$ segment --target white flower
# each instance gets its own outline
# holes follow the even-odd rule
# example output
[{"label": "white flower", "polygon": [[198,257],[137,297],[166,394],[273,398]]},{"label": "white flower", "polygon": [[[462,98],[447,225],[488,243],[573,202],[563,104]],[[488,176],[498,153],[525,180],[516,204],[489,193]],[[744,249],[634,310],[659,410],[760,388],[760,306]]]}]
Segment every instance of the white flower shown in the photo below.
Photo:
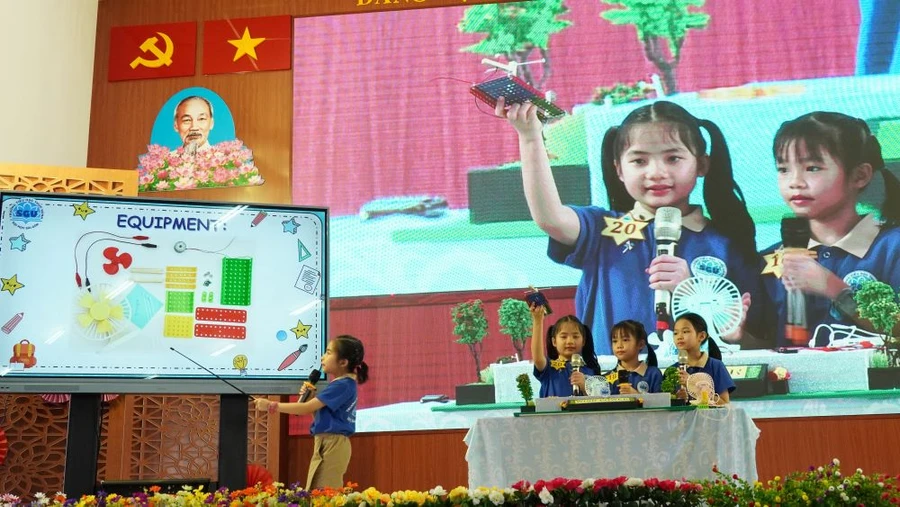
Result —
[{"label": "white flower", "polygon": [[879,488],[883,488],[884,487],[884,483],[882,482],[878,482],[877,485]]},{"label": "white flower", "polygon": [[835,458],[832,461],[832,462],[835,466],[839,466],[840,464],[840,463],[839,459]]},{"label": "white flower", "polygon": [[470,497],[474,499],[481,499],[485,498],[488,494],[488,489],[484,487],[479,487],[474,490],[470,491]]},{"label": "white flower", "polygon": [[820,466],[821,467],[818,467],[817,471],[819,472],[823,472],[824,470],[824,468]]},{"label": "white flower", "polygon": [[363,501],[359,504],[359,507],[368,507],[368,506],[367,502]]},{"label": "white flower", "polygon": [[857,468],[856,471],[857,474],[862,474],[863,472],[864,471],[860,468]]},{"label": "white flower", "polygon": [[475,505],[479,505],[481,502],[481,498],[472,498],[472,503]]},{"label": "white flower", "polygon": [[446,490],[440,485],[437,485],[437,486],[430,490],[429,489],[429,493],[430,495],[439,496],[444,496],[448,494]]},{"label": "white flower", "polygon": [[830,492],[834,492],[835,490],[836,489],[832,486],[829,486],[828,491]]},{"label": "white flower", "polygon": [[596,480],[591,478],[589,479],[585,479],[582,484],[582,488],[586,489],[592,489],[595,481]]},{"label": "white flower", "polygon": [[837,486],[837,488],[839,491],[843,491],[844,490],[844,486],[845,485],[841,484]]},{"label": "white flower", "polygon": [[495,490],[489,493],[488,497],[491,502],[495,505],[502,505],[505,503],[505,499],[503,493],[499,491]]},{"label": "white flower", "polygon": [[846,502],[849,501],[849,496],[845,493],[841,493],[841,499]]},{"label": "white flower", "polygon": [[632,487],[639,487],[644,485],[644,483],[643,479],[639,478],[628,478],[624,484],[625,486]]},{"label": "white flower", "polygon": [[554,498],[550,492],[549,492],[545,486],[539,494],[539,498],[544,505],[549,505],[554,502]]},{"label": "white flower", "polygon": [[835,471],[834,474],[835,477],[840,477],[841,475],[839,471]]}]

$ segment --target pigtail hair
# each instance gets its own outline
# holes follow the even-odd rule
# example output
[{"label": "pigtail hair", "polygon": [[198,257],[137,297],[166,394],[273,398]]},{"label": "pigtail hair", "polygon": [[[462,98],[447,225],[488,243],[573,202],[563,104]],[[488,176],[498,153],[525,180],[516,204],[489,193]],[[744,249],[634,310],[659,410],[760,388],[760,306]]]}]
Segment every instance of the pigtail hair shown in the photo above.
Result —
[{"label": "pigtail hair", "polygon": [[881,210],[881,217],[884,222],[886,227],[893,227],[900,226],[900,179],[888,169],[884,167],[882,174],[884,179],[885,197]]},{"label": "pigtail hair", "polygon": [[355,376],[356,374],[358,384],[362,384],[367,381],[369,376],[368,371],[368,366],[366,362],[362,361],[354,370]]},{"label": "pigtail hair", "polygon": [[594,342],[591,330],[585,325],[579,322],[584,339],[584,345],[582,351],[582,356],[585,362],[585,365],[590,368],[595,372],[595,375],[601,375],[601,367],[597,359]]},{"label": "pigtail hair", "polygon": [[900,225],[900,181],[885,165],[880,144],[877,138],[873,135],[869,134],[865,141],[863,151],[863,163],[869,163],[875,172],[880,170],[884,180],[884,201],[880,211],[881,217],[884,222],[886,227],[894,227]]},{"label": "pigtail hair", "polygon": [[757,258],[756,239],[756,227],[747,209],[746,201],[741,189],[734,179],[732,162],[724,135],[716,124],[709,120],[698,120],[700,126],[706,129],[710,136],[710,151],[708,171],[705,178],[703,195],[710,217],[717,231],[726,236],[747,259]]},{"label": "pigtail hair", "polygon": [[648,367],[658,367],[658,360],[655,352],[652,346],[647,342],[647,352],[646,363]]},{"label": "pigtail hair", "polygon": [[716,342],[713,338],[708,336],[707,340],[708,344],[708,356],[712,358],[716,359],[720,361],[722,360],[722,354],[720,348]]},{"label": "pigtail hair", "polygon": [[609,201],[609,208],[614,211],[625,212],[632,210],[635,204],[635,200],[628,192],[623,182],[619,179],[616,167],[616,145],[621,128],[615,127],[610,127],[606,132],[603,138],[601,148],[601,165],[603,176],[604,184],[606,188]]},{"label": "pigtail hair", "polygon": [[557,323],[549,326],[546,332],[545,339],[545,351],[546,355],[549,360],[553,360],[558,359],[559,355],[557,350],[553,343],[553,339],[555,335],[556,326],[559,322],[558,320]]}]

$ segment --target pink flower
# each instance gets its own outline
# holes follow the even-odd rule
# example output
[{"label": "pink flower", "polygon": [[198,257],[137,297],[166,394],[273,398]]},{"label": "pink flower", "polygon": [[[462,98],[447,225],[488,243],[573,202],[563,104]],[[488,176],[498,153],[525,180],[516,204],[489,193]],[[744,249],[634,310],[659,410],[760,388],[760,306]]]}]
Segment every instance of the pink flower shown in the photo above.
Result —
[{"label": "pink flower", "polygon": [[175,181],[174,185],[176,190],[184,190],[189,189],[196,188],[196,182],[192,178],[188,177],[182,177]]},{"label": "pink flower", "polygon": [[219,168],[215,170],[213,177],[213,181],[217,183],[224,183],[229,180],[229,175],[226,169],[222,168]]},{"label": "pink flower", "polygon": [[257,174],[258,175],[251,176],[247,181],[248,185],[261,185],[265,182],[263,178],[259,175]]}]

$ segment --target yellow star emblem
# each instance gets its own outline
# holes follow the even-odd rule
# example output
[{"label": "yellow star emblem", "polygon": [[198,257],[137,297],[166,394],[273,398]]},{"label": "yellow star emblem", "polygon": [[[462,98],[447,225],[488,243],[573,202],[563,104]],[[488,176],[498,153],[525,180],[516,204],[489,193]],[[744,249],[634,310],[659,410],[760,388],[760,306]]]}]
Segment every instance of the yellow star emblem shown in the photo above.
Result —
[{"label": "yellow star emblem", "polygon": [[266,38],[251,38],[250,32],[248,27],[245,27],[242,37],[240,39],[228,40],[229,43],[237,48],[232,61],[236,61],[245,55],[247,55],[254,60],[258,60],[256,53],[255,48],[266,40]]},{"label": "yellow star emblem", "polygon": [[15,274],[10,278],[0,278],[0,282],[2,282],[2,288],[0,288],[0,291],[8,291],[13,296],[17,290],[24,287],[24,284],[20,283],[17,279],[17,275]]},{"label": "yellow star emblem", "polygon": [[771,253],[763,256],[766,264],[761,274],[765,275],[768,274],[772,274],[779,279],[782,277],[783,271],[782,260],[783,262],[783,249],[780,248]]},{"label": "yellow star emblem", "polygon": [[94,213],[96,211],[90,207],[86,200],[85,202],[77,205],[73,204],[74,212],[73,216],[80,216],[84,220],[86,220],[87,216]]},{"label": "yellow star emblem", "polygon": [[601,235],[615,239],[616,245],[621,245],[629,240],[637,240],[641,241],[645,239],[642,230],[650,223],[643,221],[634,219],[629,215],[625,215],[620,218],[604,217],[607,226],[602,230]]},{"label": "yellow star emblem", "polygon": [[301,337],[309,339],[308,333],[312,326],[303,324],[302,321],[298,320],[297,326],[290,330],[295,334],[295,339],[300,339]]},{"label": "yellow star emblem", "polygon": [[561,370],[565,369],[567,361],[563,358],[558,358],[554,360],[551,360],[551,367],[552,367],[557,370]]},{"label": "yellow star emblem", "polygon": [[[780,279],[783,274],[783,266],[784,248],[782,247],[769,254],[762,256],[766,263],[765,267],[763,269],[761,274],[772,274]],[[808,256],[814,259],[817,258],[817,253],[813,250],[805,250]]]}]

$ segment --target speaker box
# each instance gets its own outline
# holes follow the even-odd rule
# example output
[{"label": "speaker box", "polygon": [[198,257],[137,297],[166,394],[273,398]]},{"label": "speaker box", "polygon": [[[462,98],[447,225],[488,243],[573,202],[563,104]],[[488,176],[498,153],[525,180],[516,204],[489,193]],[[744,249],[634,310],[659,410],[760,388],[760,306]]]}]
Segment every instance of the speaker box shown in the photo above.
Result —
[{"label": "speaker box", "polygon": [[[476,169],[470,170],[467,175],[470,222],[476,224],[499,222],[530,221],[531,217],[525,198],[520,165],[500,168]],[[552,173],[563,204],[586,206],[591,204],[589,169],[587,165],[552,166]]]},{"label": "speaker box", "polygon": [[167,479],[145,480],[102,480],[99,484],[98,491],[102,491],[107,494],[117,494],[123,496],[130,496],[134,493],[146,490],[153,486],[160,486],[160,493],[176,493],[182,490],[184,486],[188,486],[192,490],[202,486],[204,491],[214,491],[217,485],[211,479],[205,478],[187,478],[185,479]]}]

